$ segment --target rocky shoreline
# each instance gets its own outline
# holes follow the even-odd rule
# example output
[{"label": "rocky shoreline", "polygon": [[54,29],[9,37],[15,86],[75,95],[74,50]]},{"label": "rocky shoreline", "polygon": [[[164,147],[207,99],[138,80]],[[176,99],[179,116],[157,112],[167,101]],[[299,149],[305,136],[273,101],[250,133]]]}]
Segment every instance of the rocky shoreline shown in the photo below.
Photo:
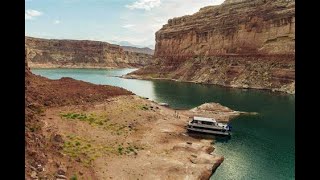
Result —
[{"label": "rocky shoreline", "polygon": [[179,82],[191,83],[209,85],[215,85],[228,88],[247,89],[253,89],[269,91],[283,93],[291,94],[294,95],[295,93],[295,86],[294,82],[291,86],[293,87],[285,88],[287,87],[280,89],[282,88],[274,88],[272,89],[260,87],[248,87],[239,85],[239,86],[220,84],[209,83],[198,81],[192,81],[176,79],[167,78],[163,78],[153,77],[142,75],[142,76],[134,74],[134,71],[131,75],[131,73],[124,75],[118,77],[128,79],[151,80],[165,80]]},{"label": "rocky shoreline", "polygon": [[[223,156],[215,154],[211,140],[199,139],[188,135],[185,127],[191,115],[205,115],[216,118],[220,121],[226,122],[233,118],[244,113],[235,111],[216,103],[205,104],[195,109],[188,110],[176,110],[161,106],[157,103],[137,96],[121,88],[109,86],[96,85],[68,78],[63,78],[59,80],[52,80],[32,74],[26,64],[26,179],[45,178],[53,178],[68,179],[73,177],[98,179],[120,178],[125,179],[131,178],[148,179],[183,179],[187,178],[196,179],[209,179],[213,172],[223,161]],[[179,115],[175,115],[177,111]]]}]

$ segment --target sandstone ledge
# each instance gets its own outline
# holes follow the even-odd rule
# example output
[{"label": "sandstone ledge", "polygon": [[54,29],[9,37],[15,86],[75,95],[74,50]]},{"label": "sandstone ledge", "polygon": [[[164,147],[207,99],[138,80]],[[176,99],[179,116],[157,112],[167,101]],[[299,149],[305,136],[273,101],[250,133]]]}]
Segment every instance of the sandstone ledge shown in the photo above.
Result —
[{"label": "sandstone ledge", "polygon": [[[119,178],[126,179],[130,178],[149,179],[183,179],[187,178],[196,179],[208,179],[223,161],[223,156],[215,154],[210,140],[194,138],[188,135],[185,128],[190,116],[200,114],[216,118],[220,121],[226,121],[242,113],[234,111],[219,104],[213,103],[205,104],[195,109],[189,110],[178,110],[179,117],[175,116],[176,110],[161,106],[155,102],[138,97],[123,89],[109,86],[102,86],[66,78],[58,80],[50,80],[46,78],[34,75],[26,68],[26,107],[26,179],[50,177],[56,176],[69,178],[76,174],[81,178],[86,179],[90,178],[97,179]],[[74,118],[64,118],[64,114],[92,116],[94,120],[90,123],[86,120]]]},{"label": "sandstone ledge", "polygon": [[[126,147],[131,145],[138,148],[132,153],[125,154],[107,153],[96,151],[103,154],[94,159],[90,167],[96,170],[94,174],[98,179],[114,178],[125,179],[131,178],[148,179],[183,179],[187,178],[196,179],[209,179],[212,174],[223,161],[224,157],[214,153],[214,148],[211,140],[200,139],[189,136],[185,127],[191,115],[208,112],[208,116],[217,118],[221,121],[226,121],[236,116],[242,114],[218,104],[214,103],[205,104],[195,109],[178,111],[179,117],[174,116],[175,110],[167,107],[163,107],[154,102],[133,95],[110,98],[105,102],[101,102],[89,105],[84,104],[75,106],[67,106],[51,108],[47,109],[42,119],[45,125],[43,128],[46,137],[52,136],[51,131],[55,129],[54,133],[61,135],[63,142],[71,141],[67,138],[71,135],[78,138],[80,143],[91,142],[91,147],[109,146],[111,148],[115,147],[116,152],[118,146]],[[116,125],[124,125],[133,129],[130,131],[126,128],[121,131],[121,134],[113,134],[111,129],[103,129],[104,125],[99,126],[91,125],[86,122],[75,120],[67,120],[58,115],[66,112],[89,114],[95,114],[98,116],[108,115],[109,123]],[[63,162],[68,165],[76,163],[79,168],[82,161],[85,161],[86,156],[80,155],[68,162]],[[71,177],[76,169],[70,168],[66,170],[66,177]],[[49,162],[46,166],[53,166]],[[67,158],[69,154],[63,153]],[[76,161],[80,157],[80,163]]]},{"label": "sandstone ledge", "polygon": [[[93,94],[92,84],[74,80],[70,78],[64,78],[60,80],[50,80],[30,74],[28,78],[28,83],[33,89],[37,89],[27,93],[28,104],[35,100],[46,106],[45,111],[38,119],[43,125],[41,129],[43,139],[47,140],[49,145],[53,147],[43,158],[44,162],[36,160],[46,170],[35,173],[37,177],[50,177],[50,174],[63,172],[63,176],[69,178],[81,172],[79,177],[86,179],[90,177],[97,179],[119,178],[126,179],[130,178],[149,179],[183,179],[187,178],[196,179],[208,179],[223,161],[223,156],[215,154],[210,140],[194,138],[188,135],[185,127],[191,115],[202,115],[215,118],[226,122],[232,118],[244,113],[235,111],[216,103],[207,103],[190,110],[178,110],[179,117],[174,116],[176,110],[161,106],[157,103],[139,97],[135,95],[118,95],[111,97],[107,94],[106,98],[99,98],[98,94]],[[67,113],[93,115],[93,117],[107,117],[107,121],[91,124],[83,120],[62,118]],[[81,148],[71,149],[67,144],[72,144],[74,140],[78,141]],[[53,99],[48,103],[36,97],[62,97]],[[85,87],[86,91],[77,90],[76,83],[78,83]],[[119,147],[126,149],[134,147],[133,151],[124,151],[119,154]],[[113,88],[124,94],[131,94],[122,89]],[[33,169],[34,165],[27,163],[27,169]],[[110,127],[125,127],[119,131]],[[86,159],[93,158],[90,164],[86,164]],[[101,92],[105,86],[96,86]],[[57,91],[62,86],[65,93]],[[106,146],[108,151],[98,150]],[[32,126],[32,121],[28,121],[28,127]],[[114,90],[108,87],[109,94]],[[30,142],[27,142],[29,149]],[[35,171],[31,171],[33,176]],[[84,98],[89,100],[80,100]]]},{"label": "sandstone ledge", "polygon": [[291,94],[295,94],[295,55],[235,55],[231,56],[227,55],[219,56],[203,56],[187,58],[185,61],[178,61],[179,57],[173,61],[160,58],[156,59],[152,65],[141,68],[122,77],[125,78],[152,79],[164,79],[185,82],[189,82],[207,84],[212,84],[235,88],[258,89],[283,92]]},{"label": "sandstone ledge", "polygon": [[29,37],[25,37],[25,43],[28,61],[31,68],[58,68],[62,67],[69,68],[94,68],[98,67],[105,68],[113,67],[117,68],[136,67],[142,67],[151,63],[153,56],[148,51],[148,54],[142,53],[146,49],[136,48],[127,49],[128,47],[125,48],[118,45],[111,44],[106,42],[82,40],[67,40],[45,39]]}]

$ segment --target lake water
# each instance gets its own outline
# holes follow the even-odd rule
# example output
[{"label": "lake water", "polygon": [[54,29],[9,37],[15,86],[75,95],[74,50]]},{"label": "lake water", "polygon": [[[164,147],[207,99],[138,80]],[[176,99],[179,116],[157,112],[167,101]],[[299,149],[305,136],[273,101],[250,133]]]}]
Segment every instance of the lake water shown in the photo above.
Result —
[{"label": "lake water", "polygon": [[158,102],[164,102],[169,103],[171,107],[178,108],[191,108],[207,102],[217,102],[233,109],[243,111],[258,112],[259,116],[244,116],[234,119],[230,122],[233,128],[232,139],[224,140],[216,140],[215,145],[216,149],[215,152],[225,157],[224,161],[211,178],[221,180],[256,179],[260,180],[295,179],[295,95],[283,94],[257,90],[246,90],[226,88],[213,85],[204,85],[160,80],[156,81],[127,79],[122,79],[114,76],[122,75],[133,71],[134,69],[101,70],[87,69],[32,69],[33,73],[47,77],[51,79],[58,79],[62,77],[69,77],[97,84],[104,84],[122,87],[138,95],[147,97]]}]

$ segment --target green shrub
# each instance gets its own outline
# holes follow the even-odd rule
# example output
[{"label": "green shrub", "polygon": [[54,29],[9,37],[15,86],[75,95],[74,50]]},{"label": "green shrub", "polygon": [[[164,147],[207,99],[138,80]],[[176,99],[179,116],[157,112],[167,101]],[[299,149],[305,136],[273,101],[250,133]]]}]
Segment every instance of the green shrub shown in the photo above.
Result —
[{"label": "green shrub", "polygon": [[145,105],[143,105],[139,108],[142,110],[149,110],[149,108]]},{"label": "green shrub", "polygon": [[118,152],[121,156],[122,155],[123,147],[119,146],[118,148]]},{"label": "green shrub", "polygon": [[[70,120],[79,120],[87,123],[93,126],[97,126],[104,129],[105,130],[110,131],[115,134],[121,135],[122,134],[127,133],[126,126],[115,123],[109,123],[110,119],[105,116],[107,115],[100,115],[89,113],[91,114],[79,113],[75,113],[71,112],[67,113],[68,112],[62,112],[61,114],[60,112],[60,117]],[[148,109],[146,106],[144,109]]]},{"label": "green shrub", "polygon": [[70,179],[71,180],[77,180],[77,175],[73,175]]}]

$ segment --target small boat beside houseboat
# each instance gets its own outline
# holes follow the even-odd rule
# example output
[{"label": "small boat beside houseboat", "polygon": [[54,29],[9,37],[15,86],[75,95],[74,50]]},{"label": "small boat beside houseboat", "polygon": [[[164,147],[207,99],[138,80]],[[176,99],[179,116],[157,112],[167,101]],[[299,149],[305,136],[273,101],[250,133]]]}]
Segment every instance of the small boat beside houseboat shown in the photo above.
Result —
[{"label": "small boat beside houseboat", "polygon": [[218,123],[214,118],[210,118],[194,116],[189,122],[187,128],[188,131],[195,132],[212,134],[217,135],[221,135],[230,136],[231,134],[231,126],[228,124],[222,123]]}]

